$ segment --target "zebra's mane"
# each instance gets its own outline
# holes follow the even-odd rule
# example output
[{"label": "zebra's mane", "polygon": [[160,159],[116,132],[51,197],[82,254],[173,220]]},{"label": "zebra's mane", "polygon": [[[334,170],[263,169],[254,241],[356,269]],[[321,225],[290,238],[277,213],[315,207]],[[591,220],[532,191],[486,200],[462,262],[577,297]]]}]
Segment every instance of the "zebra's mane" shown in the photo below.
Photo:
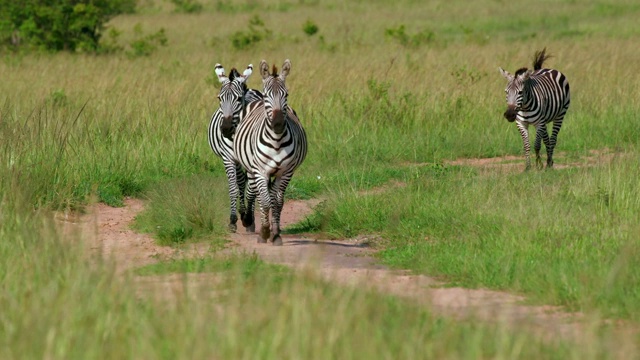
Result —
[{"label": "zebra's mane", "polygon": [[235,78],[240,76],[240,74],[235,67],[233,68],[232,68],[230,72],[229,79],[231,81],[233,81]]},{"label": "zebra's mane", "polygon": [[527,70],[528,72],[528,68],[524,67],[523,67],[519,69],[515,72],[514,76],[516,77],[526,72]]},{"label": "zebra's mane", "polygon": [[278,76],[277,69],[278,68],[274,65],[272,65],[272,74],[270,74],[274,77]]},{"label": "zebra's mane", "polygon": [[546,47],[541,51],[537,51],[535,54],[533,64],[534,70],[538,70],[542,69],[542,64],[543,66],[544,61],[551,57],[551,55],[547,55],[546,52]]}]

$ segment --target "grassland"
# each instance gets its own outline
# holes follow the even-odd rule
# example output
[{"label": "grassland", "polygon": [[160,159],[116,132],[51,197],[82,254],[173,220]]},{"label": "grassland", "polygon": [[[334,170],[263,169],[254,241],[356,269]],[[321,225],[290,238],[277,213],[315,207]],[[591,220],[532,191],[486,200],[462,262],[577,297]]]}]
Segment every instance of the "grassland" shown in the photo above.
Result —
[{"label": "grassland", "polygon": [[[562,342],[544,344],[500,326],[440,318],[401,300],[360,291],[338,289],[308,276],[290,274],[249,259],[232,259],[230,266],[206,268],[230,275],[216,296],[203,294],[172,306],[137,296],[131,279],[116,277],[109,263],[86,264],[80,239],[63,239],[53,224],[51,210],[78,210],[96,199],[118,207],[125,195],[149,198],[149,210],[136,224],[147,232],[165,224],[157,238],[165,243],[219,239],[224,236],[228,201],[223,167],[207,146],[206,128],[216,105],[213,64],[242,67],[264,59],[279,66],[286,57],[292,60],[289,102],[299,113],[309,137],[309,156],[290,184],[289,197],[328,199],[297,231],[312,231],[336,238],[376,233],[382,237],[381,260],[387,264],[439,276],[458,284],[519,292],[538,303],[557,304],[592,315],[638,322],[640,311],[640,271],[635,264],[640,254],[639,136],[640,74],[637,67],[640,6],[633,1],[500,2],[328,1],[221,1],[206,4],[199,14],[175,14],[169,2],[141,0],[138,14],[116,17],[110,25],[121,30],[123,44],[134,38],[134,27],[150,33],[165,28],[169,43],[148,56],[2,53],[0,124],[0,358],[516,358],[614,358],[607,330],[596,329],[588,347]],[[566,73],[572,88],[572,104],[559,137],[557,166],[588,156],[590,150],[614,152],[614,159],[589,167],[571,166],[550,171],[513,172],[447,165],[450,159],[522,154],[521,142],[515,126],[504,121],[504,80],[497,71],[498,65],[510,71],[529,65],[534,51],[544,47],[553,55],[548,64]],[[245,49],[234,47],[233,38],[252,38],[247,26],[257,17],[263,24],[255,30],[264,38]],[[406,185],[368,194],[360,191],[387,184],[392,180]],[[309,22],[317,25],[319,32],[310,36],[303,30]],[[248,85],[260,89],[259,77],[254,75]]]}]

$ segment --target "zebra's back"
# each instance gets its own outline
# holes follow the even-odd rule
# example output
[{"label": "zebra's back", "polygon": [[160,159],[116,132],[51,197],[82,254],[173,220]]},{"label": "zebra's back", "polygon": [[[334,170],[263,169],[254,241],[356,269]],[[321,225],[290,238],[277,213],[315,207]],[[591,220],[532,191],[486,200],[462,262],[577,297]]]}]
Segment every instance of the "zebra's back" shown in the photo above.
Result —
[{"label": "zebra's back", "polygon": [[532,89],[535,103],[529,105],[528,109],[521,112],[519,120],[534,125],[546,124],[565,115],[570,105],[570,88],[566,76],[559,71],[554,69],[541,69],[535,71],[530,77],[532,84]]}]

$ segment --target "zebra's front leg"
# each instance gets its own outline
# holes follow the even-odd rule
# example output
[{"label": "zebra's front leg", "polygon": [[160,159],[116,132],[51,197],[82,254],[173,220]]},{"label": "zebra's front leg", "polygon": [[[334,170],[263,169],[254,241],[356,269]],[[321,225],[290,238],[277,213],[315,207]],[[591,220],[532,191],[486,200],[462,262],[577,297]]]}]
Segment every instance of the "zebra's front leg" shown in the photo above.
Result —
[{"label": "zebra's front leg", "polygon": [[530,146],[528,134],[528,125],[524,124],[523,124],[519,121],[517,121],[517,126],[521,135],[523,141],[525,160],[526,165],[525,170],[526,171],[530,170],[531,166],[530,153]]},{"label": "zebra's front leg", "polygon": [[236,232],[237,228],[236,223],[238,219],[237,214],[237,206],[238,190],[236,172],[234,164],[230,162],[226,162],[224,165],[228,180],[229,193],[230,203],[230,221],[228,227],[230,232]]},{"label": "zebra's front leg", "polygon": [[280,235],[280,221],[281,213],[283,208],[284,200],[284,194],[292,175],[290,172],[289,174],[285,174],[275,180],[272,190],[272,201],[273,205],[272,212],[272,224],[271,228],[272,232],[272,236],[271,240],[273,245],[279,246],[283,245],[282,239]]},{"label": "zebra's front leg", "polygon": [[236,181],[239,194],[239,204],[238,211],[244,226],[244,220],[246,216],[245,193],[247,181],[247,176],[242,167],[239,163],[235,163]]},{"label": "zebra's front leg", "polygon": [[269,191],[269,184],[270,178],[258,177],[256,180],[256,186],[260,197],[261,221],[261,230],[258,236],[258,243],[266,243],[270,238],[269,213],[271,206],[271,199]]},{"label": "zebra's front leg", "polygon": [[242,218],[242,222],[247,232],[255,232],[255,217],[254,219],[255,208],[256,190],[255,179],[251,176],[247,175],[248,177],[248,182],[246,198],[247,204],[246,212]]}]

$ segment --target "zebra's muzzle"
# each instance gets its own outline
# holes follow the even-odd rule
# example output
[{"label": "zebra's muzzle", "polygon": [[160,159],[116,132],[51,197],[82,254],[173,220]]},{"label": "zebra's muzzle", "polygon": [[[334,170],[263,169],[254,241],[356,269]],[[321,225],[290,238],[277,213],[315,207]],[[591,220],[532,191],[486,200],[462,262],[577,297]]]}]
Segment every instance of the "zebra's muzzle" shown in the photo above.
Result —
[{"label": "zebra's muzzle", "polygon": [[277,134],[282,134],[284,130],[285,126],[285,118],[282,110],[278,109],[274,109],[273,112],[272,122],[271,120],[273,131]]},{"label": "zebra's muzzle", "polygon": [[512,122],[516,120],[516,118],[517,112],[515,107],[513,106],[509,106],[503,115],[509,122]]},{"label": "zebra's muzzle", "polygon": [[232,140],[235,132],[235,129],[233,125],[233,118],[234,117],[231,116],[227,117],[223,117],[223,121],[220,125],[221,132],[224,137],[228,139]]}]

